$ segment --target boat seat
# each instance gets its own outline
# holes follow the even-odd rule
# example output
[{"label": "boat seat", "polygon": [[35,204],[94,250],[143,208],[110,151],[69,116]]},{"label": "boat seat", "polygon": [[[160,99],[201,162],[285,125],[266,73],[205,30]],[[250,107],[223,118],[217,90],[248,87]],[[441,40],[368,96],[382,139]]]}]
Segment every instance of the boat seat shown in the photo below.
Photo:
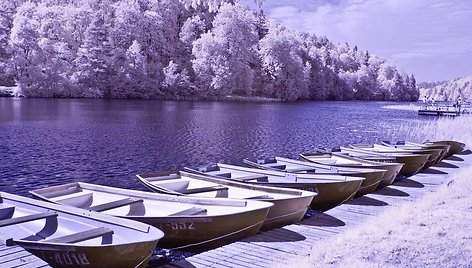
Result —
[{"label": "boat seat", "polygon": [[178,178],[180,179],[175,179],[163,181],[158,181],[152,182],[153,185],[161,187],[172,191],[179,192],[183,191],[183,190],[187,189],[188,186],[190,182],[189,180],[185,180]]},{"label": "boat seat", "polygon": [[196,188],[192,188],[181,191],[180,192],[184,194],[191,194],[208,192],[217,191],[227,191],[228,189],[228,188],[224,186],[219,185],[217,186],[212,186]]},{"label": "boat seat", "polygon": [[89,210],[94,211],[100,212],[117,208],[130,205],[137,203],[142,203],[144,199],[136,198],[126,198],[102,204],[90,207]]},{"label": "boat seat", "polygon": [[52,243],[76,243],[88,240],[99,237],[103,237],[110,241],[111,243],[111,236],[112,236],[114,232],[110,229],[105,227],[100,227],[92,229],[72,234],[59,237],[46,240],[43,240],[43,242]]},{"label": "boat seat", "polygon": [[0,220],[4,219],[8,219],[12,218],[13,215],[15,210],[15,206],[8,204],[0,203]]},{"label": "boat seat", "polygon": [[315,162],[318,163],[327,165],[331,165],[336,164],[337,160],[335,159],[316,159]]},{"label": "boat seat", "polygon": [[264,164],[264,166],[270,167],[276,169],[284,170],[286,167],[286,165],[277,163],[270,163],[268,164]]},{"label": "boat seat", "polygon": [[179,212],[174,213],[169,215],[170,216],[182,216],[197,215],[206,214],[207,212],[207,210],[202,208],[195,207],[191,207],[193,208],[186,209]]},{"label": "boat seat", "polygon": [[268,195],[261,195],[257,196],[253,196],[244,198],[244,199],[255,200],[265,199],[264,200],[270,199],[274,199],[274,198]]},{"label": "boat seat", "polygon": [[0,227],[3,227],[22,223],[29,222],[41,219],[46,219],[54,217],[58,217],[56,212],[44,212],[42,213],[32,214],[30,215],[18,217],[2,220],[0,222]]},{"label": "boat seat", "polygon": [[301,167],[299,168],[292,168],[284,170],[287,172],[294,172],[292,173],[301,172],[307,171],[308,172],[312,172],[316,171],[316,168],[305,167]]},{"label": "boat seat", "polygon": [[212,171],[207,173],[215,176],[216,176],[228,178],[231,178],[231,174],[230,172],[218,171]]},{"label": "boat seat", "polygon": [[180,177],[180,175],[176,174],[169,174],[171,175],[161,176],[157,176],[159,175],[154,176],[144,177],[142,178],[150,182],[159,181],[171,180],[175,179],[179,179]]},{"label": "boat seat", "polygon": [[93,193],[89,192],[84,192],[80,191],[82,192],[71,193],[73,194],[68,194],[64,196],[57,196],[56,198],[52,198],[52,201],[76,207],[82,208],[86,208],[90,206],[92,202],[93,198]]},{"label": "boat seat", "polygon": [[244,176],[236,178],[231,179],[233,180],[240,181],[242,182],[245,182],[253,180],[257,180],[257,182],[268,182],[268,176],[262,175],[247,175],[249,176]]}]

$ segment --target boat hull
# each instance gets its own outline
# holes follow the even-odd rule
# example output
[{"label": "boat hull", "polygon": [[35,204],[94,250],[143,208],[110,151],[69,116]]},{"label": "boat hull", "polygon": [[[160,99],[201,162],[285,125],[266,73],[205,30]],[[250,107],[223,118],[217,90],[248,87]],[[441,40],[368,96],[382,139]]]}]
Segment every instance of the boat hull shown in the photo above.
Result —
[{"label": "boat hull", "polygon": [[427,145],[437,145],[439,144],[444,145],[448,145],[450,146],[448,154],[448,156],[452,156],[452,155],[461,153],[464,149],[465,148],[465,144],[460,142],[454,141],[428,141],[424,143]]},{"label": "boat hull", "polygon": [[[109,267],[146,267],[154,249],[158,241],[152,242],[145,242],[128,245],[115,245],[95,247],[78,247],[71,245],[60,245],[46,244],[35,242],[23,241],[15,242],[32,254],[42,259],[53,267],[88,267],[92,268]],[[139,262],[136,260],[145,260]]]},{"label": "boat hull", "polygon": [[[409,155],[403,154],[401,155],[395,155],[396,161],[398,163],[402,163],[403,165],[399,172],[400,175],[408,177],[413,175],[421,171],[423,168],[429,156],[430,155],[418,154],[411,154]],[[369,160],[383,162],[383,160],[379,159],[377,159],[374,155],[373,158],[368,158]]]},{"label": "boat hull", "polygon": [[399,173],[401,175],[408,177],[413,175],[421,171],[427,162],[431,154],[429,154],[393,152],[371,151],[366,148],[372,148],[372,145],[351,145],[352,149],[343,148],[346,150],[351,150],[355,152],[366,154],[371,154],[373,158],[366,157],[365,159],[383,162],[381,158],[377,160],[373,160],[377,157],[387,156],[390,157],[394,157],[396,162],[404,164]]},{"label": "boat hull", "polygon": [[261,228],[267,216],[269,208],[264,208],[229,216],[217,216],[194,219],[190,217],[169,219],[159,218],[153,218],[127,217],[127,219],[133,219],[156,227],[162,230],[166,234],[159,242],[158,247],[183,249],[190,252],[199,252],[224,245],[256,234]]},{"label": "boat hull", "polygon": [[337,181],[318,183],[304,183],[300,182],[294,183],[278,183],[274,182],[272,183],[250,182],[255,184],[276,187],[280,187],[291,188],[310,191],[316,192],[319,194],[314,197],[310,205],[312,209],[320,211],[325,211],[335,207],[353,198],[358,191],[360,187],[363,180],[350,180],[348,181]]},{"label": "boat hull", "polygon": [[[223,185],[228,185],[233,186],[237,185],[247,189],[262,191],[267,191],[269,197],[271,193],[278,194],[286,194],[286,196],[282,198],[268,198],[264,197],[251,199],[254,200],[263,201],[272,203],[273,205],[270,209],[264,222],[261,228],[263,231],[282,227],[291,224],[298,223],[304,216],[309,207],[314,196],[312,193],[294,191],[290,189],[288,190],[276,188],[270,188],[253,185],[243,184],[209,177],[185,172],[180,172],[184,175],[191,178],[204,180],[212,182],[223,183]],[[138,176],[139,180],[149,189],[154,192],[163,193],[161,189],[145,179]]]},{"label": "boat hull", "polygon": [[414,154],[410,155],[399,155],[395,156],[398,163],[402,163],[404,164],[402,168],[400,169],[399,174],[407,177],[412,176],[421,171],[423,168],[429,156],[430,155],[417,154]]},{"label": "boat hull", "polygon": [[[381,169],[385,171],[381,180],[377,188],[382,188],[392,184],[396,178],[404,164],[390,161],[386,161],[384,157],[377,157],[373,156],[373,159],[379,160],[378,161],[362,159],[357,159],[353,157],[341,154],[336,154],[335,153],[336,157],[343,158],[358,162],[360,164],[356,165],[342,164],[336,163],[332,164],[328,164],[321,162],[317,162],[316,158],[310,158],[310,154],[302,154],[302,158],[306,161],[338,168],[345,168],[368,169]],[[328,153],[321,153],[325,155]],[[380,161],[383,159],[382,163]]]}]

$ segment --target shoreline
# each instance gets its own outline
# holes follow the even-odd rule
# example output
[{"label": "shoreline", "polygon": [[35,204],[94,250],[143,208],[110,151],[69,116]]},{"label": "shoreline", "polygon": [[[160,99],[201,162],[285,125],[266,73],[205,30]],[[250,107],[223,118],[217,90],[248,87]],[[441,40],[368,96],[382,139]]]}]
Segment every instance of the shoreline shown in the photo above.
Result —
[{"label": "shoreline", "polygon": [[[397,181],[392,185],[373,193],[356,199],[323,213],[317,213],[299,223],[262,233],[225,246],[170,263],[177,267],[219,267],[218,263],[223,262],[232,267],[237,267],[249,263],[254,266],[263,267],[313,267],[322,266],[348,267],[357,266],[376,267],[383,266],[388,267],[405,266],[406,262],[394,262],[398,259],[405,258],[401,241],[403,233],[407,236],[412,234],[408,230],[413,227],[424,228],[435,228],[428,222],[416,222],[406,220],[405,228],[401,230],[387,227],[401,220],[403,216],[413,218],[419,214],[429,215],[421,204],[422,200],[433,200],[438,203],[442,201],[442,196],[434,198],[437,192],[441,193],[451,185],[450,181],[460,175],[472,171],[472,154],[461,156],[454,156],[423,172],[409,178]],[[381,234],[376,241],[370,238],[375,230]],[[385,246],[377,246],[382,243],[390,245],[392,249]],[[413,210],[418,206],[422,208],[420,212]],[[441,237],[442,233],[439,237],[448,240],[448,234]],[[394,261],[390,260],[388,256],[395,256]],[[366,248],[372,251],[365,255]],[[438,240],[438,236],[433,236],[434,241]],[[472,249],[470,255],[465,255],[470,259],[472,255]],[[429,244],[425,244],[422,249],[427,248]],[[453,168],[454,164],[461,168]],[[380,253],[385,248],[386,252]],[[384,259],[376,256],[381,255]]]}]

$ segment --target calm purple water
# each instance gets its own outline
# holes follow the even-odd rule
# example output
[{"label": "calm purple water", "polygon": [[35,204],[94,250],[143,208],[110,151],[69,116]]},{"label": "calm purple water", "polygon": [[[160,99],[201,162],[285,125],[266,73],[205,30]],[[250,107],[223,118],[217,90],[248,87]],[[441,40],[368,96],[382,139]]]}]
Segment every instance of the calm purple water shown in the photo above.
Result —
[{"label": "calm purple water", "polygon": [[422,122],[432,119],[418,117],[415,112],[380,108],[387,103],[373,102],[325,102],[277,103],[190,102],[133,100],[22,99],[0,98],[0,190],[28,196],[28,191],[36,188],[75,181],[81,181],[144,190],[135,177],[137,173],[162,170],[174,170],[186,166],[200,165],[219,161],[239,164],[244,157],[286,156],[296,158],[299,153],[309,151],[318,146],[332,147],[357,142],[372,142],[389,138],[389,128],[394,128],[403,122]]}]

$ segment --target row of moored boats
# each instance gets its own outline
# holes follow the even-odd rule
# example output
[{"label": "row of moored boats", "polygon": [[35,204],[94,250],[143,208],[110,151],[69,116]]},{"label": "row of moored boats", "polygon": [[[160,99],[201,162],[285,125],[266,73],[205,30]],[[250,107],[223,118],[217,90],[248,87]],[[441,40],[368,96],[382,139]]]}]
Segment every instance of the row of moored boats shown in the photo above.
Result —
[{"label": "row of moored boats", "polygon": [[459,153],[465,148],[463,143],[452,141],[437,141],[423,143],[401,142],[393,143],[387,142],[377,145],[355,144],[330,150],[319,149],[312,153],[301,154],[301,160],[278,157],[262,159],[244,159],[245,167],[220,163],[203,167],[187,168],[183,171],[137,175],[138,179],[153,192],[138,191],[78,182],[44,188],[31,191],[32,195],[47,202],[27,198],[0,192],[0,234],[9,238],[6,245],[19,245],[55,267],[88,266],[95,267],[144,267],[156,246],[193,251],[199,251],[235,241],[255,234],[260,230],[268,230],[299,222],[304,216],[308,208],[320,211],[325,211],[353,198],[367,194],[389,185],[399,176],[411,176],[451,155]]}]

